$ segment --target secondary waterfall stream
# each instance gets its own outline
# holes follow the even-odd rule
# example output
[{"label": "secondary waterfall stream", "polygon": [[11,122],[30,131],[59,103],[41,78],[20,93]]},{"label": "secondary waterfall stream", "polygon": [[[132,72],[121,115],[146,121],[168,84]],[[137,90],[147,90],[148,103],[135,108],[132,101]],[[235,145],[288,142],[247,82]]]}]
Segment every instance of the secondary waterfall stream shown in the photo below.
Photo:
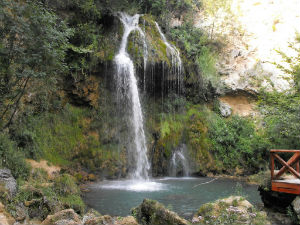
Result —
[{"label": "secondary waterfall stream", "polygon": [[172,87],[173,89],[177,89],[178,94],[180,94],[182,90],[182,85],[183,81],[182,76],[183,69],[182,62],[179,51],[176,47],[169,43],[166,38],[162,31],[157,22],[155,22],[156,27],[161,37],[161,38],[166,46],[166,49],[167,53],[171,58],[171,70],[169,75],[174,76],[176,76],[173,78],[174,80],[175,78],[177,87]]},{"label": "secondary waterfall stream", "polygon": [[177,148],[173,153],[170,163],[170,174],[172,177],[176,177],[178,175],[178,171],[182,176],[186,177],[189,176],[189,164],[187,158],[185,157],[187,149],[185,148],[187,148],[185,144],[183,144]]},{"label": "secondary waterfall stream", "polygon": [[[147,155],[147,150],[145,134],[143,126],[143,117],[140,100],[136,77],[135,76],[135,70],[133,62],[130,58],[126,50],[127,45],[129,36],[132,31],[137,30],[141,35],[141,36],[145,37],[143,31],[139,28],[138,23],[139,19],[139,15],[130,16],[124,13],[120,13],[120,19],[124,27],[124,31],[119,51],[114,60],[117,66],[117,81],[118,97],[123,98],[127,98],[131,108],[130,117],[131,127],[133,130],[134,140],[134,144],[129,147],[129,151],[132,157],[135,168],[133,173],[131,175],[132,179],[145,180],[149,178],[148,171],[149,173],[150,166]],[[144,48],[145,52],[147,48],[145,43]]]}]

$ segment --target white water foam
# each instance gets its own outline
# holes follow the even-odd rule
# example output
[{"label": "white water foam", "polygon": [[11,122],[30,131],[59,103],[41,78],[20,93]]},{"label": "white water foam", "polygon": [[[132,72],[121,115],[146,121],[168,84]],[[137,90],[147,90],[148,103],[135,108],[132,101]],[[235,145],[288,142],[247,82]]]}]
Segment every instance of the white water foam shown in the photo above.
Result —
[{"label": "white water foam", "polygon": [[150,192],[168,190],[168,185],[163,183],[155,182],[150,180],[146,181],[136,180],[120,180],[116,181],[105,181],[97,184],[96,187],[102,189],[110,189],[121,190],[139,192]]},{"label": "white water foam", "polygon": [[158,179],[160,181],[175,180],[191,180],[200,179],[197,177],[166,177]]}]

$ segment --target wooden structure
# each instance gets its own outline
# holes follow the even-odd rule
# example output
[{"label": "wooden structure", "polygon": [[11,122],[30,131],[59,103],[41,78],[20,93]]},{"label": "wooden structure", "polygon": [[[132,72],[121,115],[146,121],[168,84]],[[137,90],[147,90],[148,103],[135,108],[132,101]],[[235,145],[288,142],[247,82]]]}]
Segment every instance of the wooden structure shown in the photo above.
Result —
[{"label": "wooden structure", "polygon": [[[276,150],[274,149],[270,151],[271,174],[272,191],[282,192],[287,193],[300,195],[300,173],[299,166],[300,154],[300,150]],[[286,161],[279,156],[279,153],[294,153],[288,161]],[[279,162],[282,166],[279,170],[275,170],[275,160]]]}]

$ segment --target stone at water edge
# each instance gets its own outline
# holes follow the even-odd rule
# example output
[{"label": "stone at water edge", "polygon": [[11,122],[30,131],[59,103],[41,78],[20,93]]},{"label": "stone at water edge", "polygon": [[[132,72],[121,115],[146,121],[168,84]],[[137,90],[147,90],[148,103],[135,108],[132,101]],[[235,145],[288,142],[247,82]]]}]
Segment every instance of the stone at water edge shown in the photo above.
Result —
[{"label": "stone at water edge", "polygon": [[262,224],[269,225],[271,224],[267,217],[266,212],[260,211],[255,210],[251,203],[250,203],[241,196],[230,196],[230,197],[216,201],[211,203],[207,203],[201,206],[197,213],[194,217],[192,221],[193,223],[197,223],[205,221],[205,223],[213,224],[221,222],[224,223],[242,225],[243,224]]},{"label": "stone at water edge", "polygon": [[133,216],[128,216],[123,218],[122,218],[116,222],[116,225],[139,225],[136,220]]},{"label": "stone at water edge", "polygon": [[293,201],[291,204],[295,213],[296,213],[298,218],[300,219],[300,198],[298,195]]},{"label": "stone at water edge", "polygon": [[111,225],[115,223],[113,223],[113,219],[112,217],[108,215],[104,215],[104,216],[95,217],[88,219],[84,222],[84,225],[98,225],[107,224]]},{"label": "stone at water edge", "polygon": [[17,183],[15,179],[12,175],[10,170],[8,169],[0,169],[0,185],[3,184],[8,191],[11,198],[12,197],[16,194],[17,188]]},{"label": "stone at water edge", "polygon": [[161,204],[156,201],[148,199],[144,199],[141,205],[137,207],[132,210],[132,214],[136,217],[138,222],[143,225],[165,225],[169,224],[176,225],[187,225],[190,223],[184,219],[180,217],[174,212],[171,211],[167,209]]},{"label": "stone at water edge", "polygon": [[57,212],[53,215],[48,215],[46,219],[43,221],[41,225],[80,225],[82,224],[80,219],[73,209],[68,209]]}]

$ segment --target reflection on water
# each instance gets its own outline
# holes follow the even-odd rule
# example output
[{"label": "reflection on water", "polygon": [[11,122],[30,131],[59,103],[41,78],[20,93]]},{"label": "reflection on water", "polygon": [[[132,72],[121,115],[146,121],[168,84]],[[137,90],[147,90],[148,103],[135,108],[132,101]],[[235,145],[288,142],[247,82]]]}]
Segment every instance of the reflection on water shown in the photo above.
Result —
[{"label": "reflection on water", "polygon": [[97,210],[102,214],[108,214],[114,216],[123,216],[130,215],[130,210],[134,207],[138,206],[142,202],[144,198],[154,199],[162,203],[170,209],[187,218],[191,217],[199,208],[203,204],[232,195],[241,194],[246,195],[246,197],[251,203],[256,205],[261,203],[260,197],[256,185],[251,185],[228,179],[221,179],[213,180],[213,178],[168,178],[156,179],[148,181],[118,180],[120,181],[105,181],[94,184],[90,186],[90,192],[86,193],[84,198],[87,205]]}]

